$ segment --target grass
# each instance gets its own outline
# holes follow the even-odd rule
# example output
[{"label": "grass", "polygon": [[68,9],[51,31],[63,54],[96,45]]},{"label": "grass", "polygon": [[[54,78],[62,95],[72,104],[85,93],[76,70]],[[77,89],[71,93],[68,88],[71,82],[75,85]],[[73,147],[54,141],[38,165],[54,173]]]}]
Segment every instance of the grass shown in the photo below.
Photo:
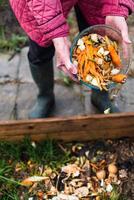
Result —
[{"label": "grass", "polygon": [[[58,145],[56,142],[48,140],[37,144],[35,148],[31,142],[29,138],[28,140],[27,138],[21,143],[16,144],[12,143],[2,142],[0,144],[0,156],[4,157],[4,159],[9,160],[14,160],[18,162],[19,161],[26,162],[29,160],[33,160],[31,161],[36,162],[39,164],[41,163],[46,164],[50,164],[52,168],[53,167],[56,167],[57,164],[55,164],[56,161],[56,163],[60,164],[64,163],[66,158],[70,155],[63,154],[63,153],[58,146]],[[8,149],[8,151],[5,151],[5,149]]]},{"label": "grass", "polygon": [[7,5],[7,1],[3,0],[0,0],[0,6],[3,7],[1,6],[5,7]]},{"label": "grass", "polygon": [[[9,51],[13,51],[18,52],[27,42],[27,38],[24,34],[22,30],[22,33],[20,28],[19,30],[17,26],[19,26],[16,22],[15,24],[15,19],[10,10],[9,1],[7,0],[0,0],[0,16],[3,20],[2,19],[2,24],[0,24],[0,51],[2,52]],[[6,14],[7,16],[7,17],[5,16]]]},{"label": "grass", "polygon": [[16,52],[20,51],[23,46],[25,46],[25,45],[27,42],[27,37],[22,35],[15,34],[13,33],[10,38],[7,37],[5,31],[3,27],[1,25],[0,30],[0,50],[1,52],[6,51],[14,51]]},{"label": "grass", "polygon": [[70,152],[66,153],[61,150],[58,145],[59,144],[54,141],[50,141],[50,140],[39,143],[35,145],[35,143],[31,143],[30,139],[26,138],[23,142],[15,144],[15,143],[4,142],[0,142],[0,195],[0,199],[5,200],[12,199],[17,200],[21,199],[19,198],[22,188],[25,192],[25,199],[27,199],[27,195],[28,191],[27,192],[25,188],[19,186],[20,184],[19,179],[21,179],[15,171],[16,166],[19,162],[19,164],[23,170],[24,173],[28,173],[28,163],[29,161],[35,164],[37,166],[30,173],[29,175],[36,175],[34,174],[40,175],[38,173],[39,166],[47,166],[52,168],[53,169],[57,169],[59,168],[66,163],[70,161]]},{"label": "grass", "polygon": [[127,200],[125,196],[124,198],[120,193],[118,188],[116,187],[115,186],[110,196],[110,200]]}]

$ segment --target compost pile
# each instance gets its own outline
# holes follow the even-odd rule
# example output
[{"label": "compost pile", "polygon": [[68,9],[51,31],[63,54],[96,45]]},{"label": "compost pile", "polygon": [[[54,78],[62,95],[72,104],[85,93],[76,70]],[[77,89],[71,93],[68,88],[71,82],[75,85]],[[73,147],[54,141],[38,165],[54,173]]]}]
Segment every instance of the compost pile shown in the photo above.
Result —
[{"label": "compost pile", "polygon": [[[24,149],[22,149],[21,156],[22,161],[14,163],[12,159],[8,161],[12,166],[12,181],[18,183],[17,189],[19,192],[19,196],[21,200],[25,199],[32,200],[36,199],[43,200],[43,199],[50,200],[91,200],[132,200],[134,196],[133,190],[134,180],[133,166],[134,164],[134,147],[133,140],[127,139],[112,141],[113,140],[102,141],[94,141],[87,143],[58,143],[57,145],[61,152],[67,156],[62,164],[52,166],[51,164],[57,161],[52,161],[48,164],[40,154],[40,159],[42,159],[42,163],[39,163],[29,158]],[[38,143],[32,142],[31,145],[33,149],[32,151],[38,151]],[[6,187],[2,184],[0,194],[2,199],[4,196],[4,189]],[[61,156],[61,160],[63,155],[56,155]],[[7,171],[5,175],[7,178]],[[25,195],[25,194],[27,194],[27,199]],[[11,190],[11,188],[11,181],[10,186]]]}]

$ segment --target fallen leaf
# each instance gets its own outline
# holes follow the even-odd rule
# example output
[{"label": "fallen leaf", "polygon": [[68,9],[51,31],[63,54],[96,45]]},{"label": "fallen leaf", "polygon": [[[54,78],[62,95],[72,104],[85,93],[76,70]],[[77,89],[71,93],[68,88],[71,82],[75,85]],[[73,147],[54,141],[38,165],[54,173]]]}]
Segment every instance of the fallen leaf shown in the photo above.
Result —
[{"label": "fallen leaf", "polygon": [[43,180],[49,179],[49,177],[35,176],[31,176],[33,177],[29,177],[25,179],[21,182],[21,185],[23,185],[27,186],[33,184],[35,182],[39,182]]},{"label": "fallen leaf", "polygon": [[46,169],[45,170],[43,173],[43,175],[51,176],[52,172],[53,172],[51,168],[49,167]]},{"label": "fallen leaf", "polygon": [[33,197],[29,197],[28,200],[33,200],[34,198]]},{"label": "fallen leaf", "polygon": [[124,178],[128,178],[127,171],[125,169],[121,169],[120,171],[119,169],[119,178],[124,179]]},{"label": "fallen leaf", "polygon": [[30,193],[37,187],[37,183],[34,183],[30,188],[28,191]]},{"label": "fallen leaf", "polygon": [[111,184],[110,184],[106,186],[106,191],[108,192],[112,192],[113,188]]},{"label": "fallen leaf", "polygon": [[79,200],[79,198],[74,195],[73,195],[59,194],[58,195],[52,198],[52,200]]},{"label": "fallen leaf", "polygon": [[20,163],[17,163],[15,167],[15,172],[18,172],[22,170],[22,167]]},{"label": "fallen leaf", "polygon": [[33,148],[36,148],[36,144],[33,140],[31,143],[31,144]]},{"label": "fallen leaf", "polygon": [[75,190],[75,196],[76,194],[79,198],[86,197],[89,193],[88,187],[84,187],[86,186],[78,188]]},{"label": "fallen leaf", "polygon": [[68,173],[66,174],[71,175],[72,173],[73,177],[75,177],[79,176],[80,172],[80,168],[75,164],[69,164],[69,165],[62,167],[62,170],[61,168],[62,172]]},{"label": "fallen leaf", "polygon": [[37,196],[42,199],[43,199],[43,195],[44,195],[42,191],[38,191]]},{"label": "fallen leaf", "polygon": [[58,191],[57,190],[53,185],[50,190],[50,191],[47,192],[47,195],[53,196],[57,194]]},{"label": "fallen leaf", "polygon": [[83,180],[81,179],[72,179],[74,180],[70,181],[70,185],[71,185],[76,188],[77,187],[81,187],[83,184]]},{"label": "fallen leaf", "polygon": [[97,195],[96,200],[101,200],[99,196],[98,197]]}]

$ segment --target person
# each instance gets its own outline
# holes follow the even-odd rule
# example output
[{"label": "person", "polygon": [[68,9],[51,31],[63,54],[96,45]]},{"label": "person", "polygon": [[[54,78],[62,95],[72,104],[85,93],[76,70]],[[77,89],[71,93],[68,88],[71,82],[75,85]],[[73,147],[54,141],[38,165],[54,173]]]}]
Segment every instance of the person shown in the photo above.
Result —
[{"label": "person", "polygon": [[[68,38],[69,32],[69,28],[66,19],[71,8],[75,6],[76,15],[78,22],[79,30],[81,31],[87,27],[98,24],[107,24],[112,26],[115,28],[120,30],[124,41],[124,43],[131,43],[128,34],[128,29],[127,25],[126,20],[129,14],[131,14],[134,9],[134,4],[133,0],[10,0],[11,6],[21,26],[25,31],[30,38],[29,45],[29,49],[28,56],[29,64],[33,78],[38,87],[39,91],[36,103],[33,108],[29,115],[29,118],[43,118],[48,116],[53,108],[55,104],[54,92],[53,63],[53,56],[56,51],[57,62],[57,66],[63,71],[67,74],[73,79],[77,71],[76,67],[71,63],[70,58],[70,43]],[[109,106],[112,112],[118,112],[118,108],[112,105],[107,92],[98,92],[93,90],[92,92],[91,99],[92,103],[102,112]]]}]

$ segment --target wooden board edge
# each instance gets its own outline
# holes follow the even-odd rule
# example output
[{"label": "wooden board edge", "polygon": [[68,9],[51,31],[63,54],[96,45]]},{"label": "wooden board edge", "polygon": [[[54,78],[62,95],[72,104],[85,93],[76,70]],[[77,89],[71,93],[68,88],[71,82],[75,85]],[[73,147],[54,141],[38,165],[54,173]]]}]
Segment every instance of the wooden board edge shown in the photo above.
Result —
[{"label": "wooden board edge", "polygon": [[106,114],[100,114],[84,115],[79,115],[68,117],[53,117],[41,119],[30,119],[14,120],[1,120],[0,122],[0,126],[6,125],[23,124],[29,124],[33,123],[34,124],[51,122],[66,121],[72,120],[89,119],[99,119],[97,118],[105,119],[109,118],[110,119],[115,118],[119,118],[119,117],[123,118],[134,117],[134,112],[124,112],[122,113]]},{"label": "wooden board edge", "polygon": [[85,116],[77,116],[61,118],[54,118],[40,119],[28,120],[10,121],[6,121],[0,122],[0,140],[5,141],[17,141],[21,140],[25,137],[29,137],[33,140],[37,141],[49,139],[68,141],[84,141],[100,139],[105,139],[125,137],[134,137],[134,113],[119,113],[117,114],[103,115],[101,114]]}]

